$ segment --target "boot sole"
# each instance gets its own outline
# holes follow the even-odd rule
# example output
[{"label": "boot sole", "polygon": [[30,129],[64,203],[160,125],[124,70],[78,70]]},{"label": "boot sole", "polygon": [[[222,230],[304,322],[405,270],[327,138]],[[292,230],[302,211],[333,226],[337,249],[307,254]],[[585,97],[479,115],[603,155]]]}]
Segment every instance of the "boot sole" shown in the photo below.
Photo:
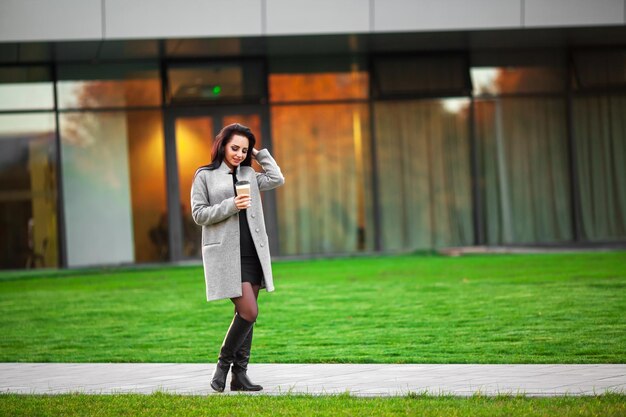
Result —
[{"label": "boot sole", "polygon": [[212,389],[218,392],[223,392],[225,388],[226,387],[217,387],[212,383],[210,384]]},{"label": "boot sole", "polygon": [[254,392],[263,390],[263,388],[262,387],[257,389],[246,389],[243,387],[235,387],[231,386],[231,391],[247,391]]}]

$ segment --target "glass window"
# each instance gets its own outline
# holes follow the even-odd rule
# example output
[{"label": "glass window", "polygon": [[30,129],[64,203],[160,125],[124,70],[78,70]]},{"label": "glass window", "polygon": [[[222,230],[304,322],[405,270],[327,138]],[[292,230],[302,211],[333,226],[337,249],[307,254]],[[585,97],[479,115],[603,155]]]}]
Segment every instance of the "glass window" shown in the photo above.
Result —
[{"label": "glass window", "polygon": [[472,56],[472,67],[470,71],[474,96],[484,96],[546,93],[564,93],[567,85],[566,55],[562,49],[530,49],[526,50],[488,52],[475,52]]},{"label": "glass window", "polygon": [[474,123],[478,163],[478,181],[481,187],[484,233],[487,244],[549,243],[569,241],[573,238],[567,134],[565,93],[567,82],[564,50],[531,50],[476,53],[472,58],[471,76],[474,96]]},{"label": "glass window", "polygon": [[369,75],[364,69],[364,64],[359,57],[348,58],[332,56],[322,56],[315,59],[298,57],[275,58],[270,62],[271,74],[269,78],[270,101],[274,103],[283,102],[304,102],[342,100],[360,100],[369,98]]},{"label": "glass window", "polygon": [[60,125],[61,129],[65,219],[67,242],[68,266],[77,266],[165,260],[168,256],[164,148],[161,111],[120,111],[116,112],[65,112],[60,114]]},{"label": "glass window", "polygon": [[574,86],[579,90],[598,88],[622,87],[626,85],[626,50],[622,49],[620,50],[598,50],[578,51],[573,54],[574,70]]},{"label": "glass window", "polygon": [[46,67],[12,67],[0,68],[0,110],[39,110],[41,109],[50,110],[54,108],[54,98],[53,85],[50,79],[49,72]]},{"label": "glass window", "polygon": [[176,151],[178,168],[180,201],[183,230],[183,256],[201,258],[201,228],[194,223],[191,211],[190,196],[194,175],[198,167],[209,164],[211,160],[211,153],[214,134],[214,121],[212,116],[195,116],[191,117],[178,117],[175,121]]},{"label": "glass window", "polygon": [[367,99],[368,95],[369,76],[367,72],[361,71],[352,72],[313,74],[271,74],[269,79],[270,89],[270,101],[275,102],[321,101],[328,100],[351,99]]},{"label": "glass window", "polygon": [[541,93],[564,92],[566,84],[566,72],[564,68],[546,67],[475,67],[471,69],[471,75],[473,87],[473,93],[475,96],[508,94],[523,93]]},{"label": "glass window", "polygon": [[509,97],[475,100],[475,129],[479,159],[479,181],[482,187],[486,242],[493,245],[523,243],[558,242],[572,240],[572,216],[570,202],[570,185],[567,143],[566,139],[565,100],[560,98],[528,97]]},{"label": "glass window", "polygon": [[591,241],[624,240],[626,236],[626,94],[612,94],[582,95],[573,99],[573,134],[577,175],[581,204],[581,232],[583,239]]},{"label": "glass window", "polygon": [[172,102],[236,102],[249,101],[258,102],[263,96],[264,72],[262,63],[255,61],[242,63],[194,64],[174,64],[170,65],[167,72],[168,76],[169,96]]},{"label": "glass window", "polygon": [[54,113],[38,113],[36,114],[10,114],[0,115],[0,268],[16,269],[20,268],[55,267],[58,263],[57,204],[57,179],[55,139],[56,133]]},{"label": "glass window", "polygon": [[161,83],[157,63],[154,64],[82,65],[61,65],[58,70],[59,79],[57,83],[58,89],[58,104],[60,109],[101,108],[144,106],[161,106]]},{"label": "glass window", "polygon": [[420,250],[452,246],[473,245],[473,236],[468,119],[469,115],[469,99],[464,98],[440,100],[383,101],[375,103],[376,148],[377,164],[379,175],[378,185],[381,222],[381,237],[382,249],[389,251],[402,250]]},{"label": "glass window", "polygon": [[449,95],[463,95],[469,93],[469,86],[467,74],[467,64],[465,58],[461,56],[426,56],[424,57],[388,57],[376,59],[374,63],[374,91],[376,97],[416,96]]},{"label": "glass window", "polygon": [[367,104],[326,104],[322,105],[273,106],[271,113],[273,132],[273,152],[290,186],[277,188],[280,254],[350,253],[374,249],[374,237],[372,208],[369,124],[369,113]]}]

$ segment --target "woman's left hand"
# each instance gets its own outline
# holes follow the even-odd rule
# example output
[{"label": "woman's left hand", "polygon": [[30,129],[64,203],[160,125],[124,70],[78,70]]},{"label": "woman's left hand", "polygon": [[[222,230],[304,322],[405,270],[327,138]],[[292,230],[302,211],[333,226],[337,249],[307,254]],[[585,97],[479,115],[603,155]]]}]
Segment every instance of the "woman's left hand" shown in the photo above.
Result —
[{"label": "woman's left hand", "polygon": [[259,151],[255,148],[252,148],[252,157],[256,159],[256,157]]}]

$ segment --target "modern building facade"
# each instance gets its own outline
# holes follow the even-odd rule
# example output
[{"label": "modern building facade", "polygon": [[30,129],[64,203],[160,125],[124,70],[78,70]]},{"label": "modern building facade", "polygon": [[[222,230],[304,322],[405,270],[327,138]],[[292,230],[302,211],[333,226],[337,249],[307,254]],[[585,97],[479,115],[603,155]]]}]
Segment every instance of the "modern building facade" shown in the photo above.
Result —
[{"label": "modern building facade", "polygon": [[209,163],[212,139],[223,125],[237,121],[253,128],[262,146],[271,150],[286,176],[286,186],[263,196],[274,255],[312,255],[409,251],[471,245],[596,245],[626,241],[626,1],[622,0],[154,0],[0,0],[0,268],[71,267],[200,259],[200,232],[191,219],[189,203],[190,184],[196,167]]}]

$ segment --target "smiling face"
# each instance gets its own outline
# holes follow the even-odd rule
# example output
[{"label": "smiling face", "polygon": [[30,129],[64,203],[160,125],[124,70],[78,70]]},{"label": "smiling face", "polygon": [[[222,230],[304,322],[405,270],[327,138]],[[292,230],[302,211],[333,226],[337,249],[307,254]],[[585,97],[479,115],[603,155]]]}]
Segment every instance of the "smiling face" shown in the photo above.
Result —
[{"label": "smiling face", "polygon": [[230,139],[225,146],[225,155],[224,160],[228,166],[232,169],[236,168],[240,164],[244,161],[246,157],[249,150],[249,140],[246,136],[235,134]]}]

